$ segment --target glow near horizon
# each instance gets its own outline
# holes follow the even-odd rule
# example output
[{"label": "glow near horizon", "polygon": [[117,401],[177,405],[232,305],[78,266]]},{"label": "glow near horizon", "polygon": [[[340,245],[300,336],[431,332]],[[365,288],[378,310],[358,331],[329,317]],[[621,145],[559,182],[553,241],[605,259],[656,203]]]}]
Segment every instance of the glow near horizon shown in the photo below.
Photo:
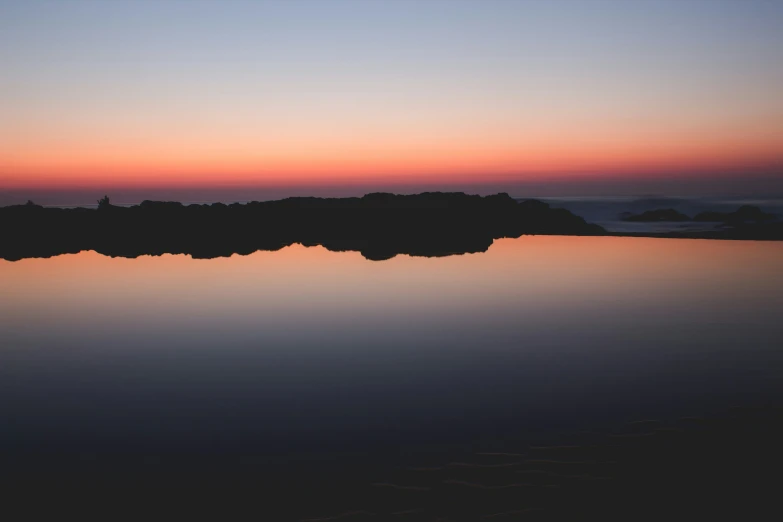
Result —
[{"label": "glow near horizon", "polygon": [[120,1],[0,1],[0,188],[280,186],[469,183],[615,175],[628,178],[647,172],[704,173],[712,169],[763,169],[783,176],[783,2],[698,0],[656,1],[372,1]]}]

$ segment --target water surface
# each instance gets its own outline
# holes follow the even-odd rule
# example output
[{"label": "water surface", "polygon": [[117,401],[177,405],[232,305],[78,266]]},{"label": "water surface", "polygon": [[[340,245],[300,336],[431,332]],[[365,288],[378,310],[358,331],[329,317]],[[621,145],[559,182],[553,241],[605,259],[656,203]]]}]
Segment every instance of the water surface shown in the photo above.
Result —
[{"label": "water surface", "polygon": [[339,253],[296,245],[277,251],[209,260],[169,255],[131,259],[104,257],[93,252],[0,263],[0,436],[4,460],[37,454],[216,453],[292,454],[402,447],[411,444],[466,443],[657,416],[701,413],[731,405],[777,401],[783,388],[783,322],[779,319],[783,303],[783,243],[634,238],[529,236],[496,241],[487,253],[434,258],[397,257],[383,262],[368,261],[356,252]]}]

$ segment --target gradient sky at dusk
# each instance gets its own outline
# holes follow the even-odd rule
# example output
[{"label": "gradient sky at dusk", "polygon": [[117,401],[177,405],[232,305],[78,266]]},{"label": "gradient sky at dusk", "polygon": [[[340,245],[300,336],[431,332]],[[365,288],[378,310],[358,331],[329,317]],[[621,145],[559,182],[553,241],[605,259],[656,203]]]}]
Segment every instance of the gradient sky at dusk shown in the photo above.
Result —
[{"label": "gradient sky at dusk", "polygon": [[783,2],[771,0],[577,0],[209,1],[190,0],[0,1],[0,192],[9,195],[126,190],[141,195],[237,197],[252,186],[252,196],[427,188],[548,193],[716,192],[738,190],[783,191]]}]

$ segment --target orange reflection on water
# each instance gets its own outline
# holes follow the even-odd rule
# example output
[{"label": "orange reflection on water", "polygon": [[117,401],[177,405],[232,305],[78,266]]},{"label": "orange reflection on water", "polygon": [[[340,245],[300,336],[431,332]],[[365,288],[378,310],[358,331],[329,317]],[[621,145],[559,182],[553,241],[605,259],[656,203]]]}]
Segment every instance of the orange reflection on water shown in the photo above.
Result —
[{"label": "orange reflection on water", "polygon": [[414,309],[450,313],[497,309],[509,306],[549,311],[564,307],[588,307],[598,301],[627,301],[676,299],[686,303],[693,295],[718,294],[742,299],[746,295],[769,292],[782,282],[778,268],[783,265],[783,243],[596,237],[524,236],[517,239],[499,239],[484,253],[428,259],[402,255],[383,262],[368,261],[357,252],[331,252],[322,247],[307,248],[297,244],[274,252],[261,251],[248,255],[198,261],[182,255],[144,256],[135,259],[109,258],[91,251],[48,259],[29,259],[16,262],[0,261],[0,278],[3,288],[0,309],[6,322],[44,315],[66,318],[72,314],[100,317],[122,315],[174,320],[219,317],[251,317],[266,314],[280,318],[310,314],[346,318],[353,313],[407,313]]}]

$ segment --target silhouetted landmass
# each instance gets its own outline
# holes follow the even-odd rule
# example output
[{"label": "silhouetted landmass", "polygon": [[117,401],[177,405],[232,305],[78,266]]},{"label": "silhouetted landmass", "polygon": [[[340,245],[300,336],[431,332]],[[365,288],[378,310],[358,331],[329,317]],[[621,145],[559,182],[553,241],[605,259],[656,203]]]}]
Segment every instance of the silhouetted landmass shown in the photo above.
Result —
[{"label": "silhouetted landmass", "polygon": [[666,209],[660,209],[647,211],[640,214],[632,215],[634,214],[623,216],[623,221],[640,222],[673,222],[690,221],[690,217],[675,210],[670,208]]},{"label": "silhouetted landmass", "polygon": [[711,211],[699,213],[692,219],[687,215],[670,208],[645,211],[641,214],[623,213],[620,218],[625,221],[636,222],[683,222],[688,221],[721,223],[732,225],[754,224],[772,222],[778,218],[774,215],[763,211],[758,207],[751,205],[744,205],[734,212],[719,212]]},{"label": "silhouetted landmass", "polygon": [[625,232],[612,234],[619,236],[674,238],[709,239],[744,240],[783,240],[783,222],[779,221],[776,215],[764,212],[758,207],[750,205],[743,205],[738,210],[731,212],[703,212],[696,215],[693,219],[671,208],[654,210],[635,215],[626,213],[620,217],[625,221],[636,222],[688,222],[717,223],[721,225],[709,230],[688,230],[664,232]]},{"label": "silhouetted landmass", "polygon": [[[711,230],[665,232],[611,233],[564,209],[553,208],[538,200],[517,201],[506,194],[486,196],[434,192],[411,195],[375,193],[359,198],[289,198],[277,201],[203,205],[148,201],[129,207],[111,205],[108,197],[101,198],[97,209],[41,207],[29,201],[23,205],[0,207],[0,258],[9,260],[56,255],[91,250],[110,256],[135,257],[142,255],[188,254],[196,258],[214,258],[265,250],[274,251],[298,242],[306,246],[321,245],[332,251],[359,251],[366,259],[383,260],[402,254],[432,257],[486,251],[495,239],[525,235],[599,235],[683,238],[769,240],[783,240],[783,222],[753,206],[744,206],[732,213],[702,213],[695,217],[696,221],[716,221],[724,224]],[[625,216],[630,221],[688,220],[687,216],[672,209],[659,209],[636,216]]]},{"label": "silhouetted landmass", "polygon": [[133,207],[113,206],[107,197],[100,199],[98,209],[76,208],[46,208],[31,204],[0,208],[0,257],[11,260],[93,250],[109,256],[136,257],[141,255],[188,254],[199,259],[251,253],[258,250],[277,250],[297,242],[307,246],[322,245],[332,251],[360,251],[367,259],[382,260],[400,254],[435,256],[486,251],[495,239],[530,234],[597,235],[606,233],[602,227],[592,224],[564,209],[553,209],[548,204],[534,200],[518,202],[506,194],[483,197],[461,193],[424,193],[416,195],[373,193],[360,198],[289,198],[284,200],[238,204],[184,205],[180,203],[145,201]]},{"label": "silhouetted landmass", "polygon": [[694,221],[703,222],[720,222],[732,224],[738,224],[750,222],[755,223],[773,221],[777,218],[775,215],[763,212],[759,207],[750,205],[743,205],[736,211],[728,213],[716,212],[703,212],[698,214],[694,217]]}]

